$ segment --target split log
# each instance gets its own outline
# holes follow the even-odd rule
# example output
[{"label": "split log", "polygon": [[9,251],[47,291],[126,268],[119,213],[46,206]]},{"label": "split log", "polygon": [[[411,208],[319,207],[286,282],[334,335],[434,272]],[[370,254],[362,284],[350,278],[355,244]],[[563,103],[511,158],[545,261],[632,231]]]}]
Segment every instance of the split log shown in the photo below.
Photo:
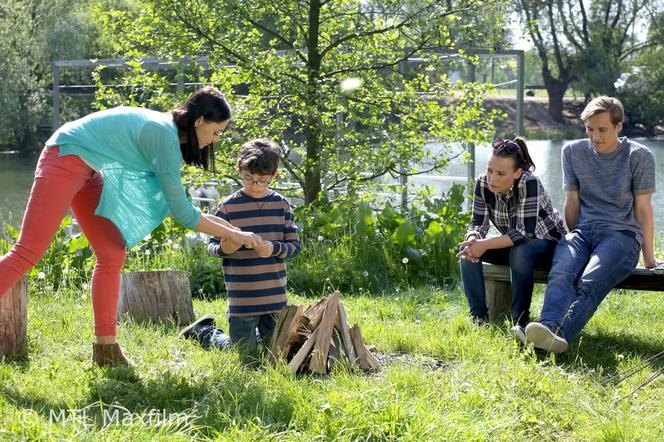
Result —
[{"label": "split log", "polygon": [[293,357],[289,364],[289,368],[292,374],[295,375],[299,369],[310,355],[318,336],[318,328],[312,333],[310,334],[303,345]]},{"label": "split log", "polygon": [[335,325],[341,337],[341,343],[343,350],[346,355],[349,362],[349,366],[352,370],[356,365],[356,357],[349,331],[349,327],[344,307],[342,303],[338,303],[338,312]]},{"label": "split log", "polygon": [[349,329],[355,352],[357,356],[357,361],[360,367],[364,370],[376,370],[380,368],[381,364],[367,348],[362,337],[359,326],[356,324]]},{"label": "split log", "polygon": [[323,374],[327,374],[327,362],[331,338],[338,311],[339,296],[339,292],[335,291],[328,299],[323,316],[317,329],[318,333],[309,368],[313,373]]},{"label": "split log", "polygon": [[7,357],[13,356],[21,353],[25,350],[27,342],[27,300],[28,280],[28,276],[23,276],[8,290],[0,300],[0,353]]},{"label": "split log", "polygon": [[127,315],[136,321],[145,322],[166,323],[172,325],[184,326],[192,322],[195,318],[193,308],[188,273],[183,271],[144,271],[140,272],[127,272],[122,275],[118,308],[118,320]]},{"label": "split log", "polygon": [[316,302],[309,307],[303,314],[303,326],[310,332],[314,331],[319,325],[321,319],[326,307],[328,300],[327,298],[321,298]]},{"label": "split log", "polygon": [[282,310],[273,336],[273,340],[270,349],[273,359],[286,359],[294,342],[298,340],[297,334],[304,307],[301,305],[291,305]]}]

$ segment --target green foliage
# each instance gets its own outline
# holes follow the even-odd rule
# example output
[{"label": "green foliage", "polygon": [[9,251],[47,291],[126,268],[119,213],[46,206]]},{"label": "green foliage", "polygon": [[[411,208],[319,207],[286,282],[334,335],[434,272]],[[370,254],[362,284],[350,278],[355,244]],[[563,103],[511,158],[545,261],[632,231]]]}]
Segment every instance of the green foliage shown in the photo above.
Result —
[{"label": "green foliage", "polygon": [[641,53],[637,58],[624,87],[620,88],[618,96],[623,103],[631,121],[635,123],[640,123],[651,129],[656,125],[664,125],[664,68],[662,61],[664,54],[664,49],[661,45]]},{"label": "green foliage", "polygon": [[[247,95],[233,97],[235,112],[233,128],[244,139],[268,136],[284,143],[286,172],[281,179],[300,184],[306,205],[310,204],[339,188],[354,189],[368,180],[394,172],[403,164],[408,174],[425,161],[441,170],[447,162],[446,151],[434,157],[424,146],[432,137],[448,146],[462,141],[488,141],[497,113],[482,111],[482,100],[487,88],[453,81],[444,74],[446,58],[435,55],[431,47],[454,45],[447,28],[461,13],[455,5],[389,2],[380,2],[380,6],[358,1],[334,0],[326,3],[289,1],[248,3],[235,0],[182,2],[174,0],[146,1],[140,9],[98,8],[98,15],[121,56],[154,56],[175,59],[185,56],[208,55],[211,68],[185,66],[178,72],[189,80],[215,84],[227,93],[244,88]],[[130,65],[120,81],[121,85],[141,85],[118,89],[99,89],[99,106],[132,103],[161,107],[178,101],[167,98],[166,74],[145,72],[140,66]],[[463,2],[462,12],[467,16],[479,8],[480,2]],[[226,138],[219,147],[228,152],[238,141]],[[420,61],[406,66],[403,61],[413,54],[421,55]],[[344,80],[356,81],[357,88],[344,88]],[[229,174],[227,160],[218,169]]]},{"label": "green foliage", "polygon": [[[98,26],[92,21],[90,16],[91,0],[4,0],[0,7],[0,82],[3,86],[0,90],[0,101],[3,111],[0,115],[0,145],[10,145],[22,150],[37,147],[47,135],[40,131],[43,125],[50,125],[51,117],[50,99],[52,80],[52,61],[60,59],[77,59],[92,58],[103,53],[103,42],[99,38]],[[82,103],[75,99],[66,99],[63,103],[63,118],[67,119],[73,114],[80,114],[79,105],[87,107],[90,103]],[[69,72],[61,79],[80,83],[82,72]]]},{"label": "green foliage", "polygon": [[302,252],[289,264],[289,284],[295,291],[317,294],[324,293],[327,288],[337,288],[345,292],[367,291],[373,293],[383,293],[396,287],[406,287],[427,284],[443,284],[450,281],[458,272],[457,245],[469,221],[468,216],[462,213],[465,187],[456,184],[443,198],[435,198],[431,193],[425,192],[418,199],[424,203],[421,207],[413,207],[407,214],[398,214],[388,203],[376,214],[367,201],[338,201],[325,208],[302,207],[297,210],[296,218],[303,228],[302,236]]}]

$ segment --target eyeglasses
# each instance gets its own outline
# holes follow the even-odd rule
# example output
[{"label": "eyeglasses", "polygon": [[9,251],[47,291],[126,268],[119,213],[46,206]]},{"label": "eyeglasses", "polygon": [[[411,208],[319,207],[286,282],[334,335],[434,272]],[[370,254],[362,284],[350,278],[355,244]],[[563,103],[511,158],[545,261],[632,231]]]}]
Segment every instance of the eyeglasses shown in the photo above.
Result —
[{"label": "eyeglasses", "polygon": [[242,180],[245,185],[254,185],[260,187],[268,187],[272,180],[272,178],[266,179],[254,180],[247,176],[241,175]]}]

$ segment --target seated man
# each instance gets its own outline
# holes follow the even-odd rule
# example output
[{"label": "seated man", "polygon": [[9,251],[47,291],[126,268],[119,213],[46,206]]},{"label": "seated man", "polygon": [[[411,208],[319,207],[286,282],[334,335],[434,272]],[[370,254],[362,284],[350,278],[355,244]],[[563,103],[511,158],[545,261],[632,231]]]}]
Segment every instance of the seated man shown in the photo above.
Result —
[{"label": "seated man", "polygon": [[548,281],[540,322],[531,322],[525,329],[526,339],[537,348],[558,353],[564,352],[590,319],[610,290],[633,272],[639,260],[639,251],[642,249],[645,267],[652,268],[656,266],[653,243],[654,227],[651,198],[655,188],[655,161],[653,153],[647,147],[623,137],[618,139],[624,117],[623,107],[619,99],[604,96],[591,100],[581,115],[589,138],[570,142],[564,146],[562,152],[563,186],[566,191],[564,214],[569,233],[557,244]]}]

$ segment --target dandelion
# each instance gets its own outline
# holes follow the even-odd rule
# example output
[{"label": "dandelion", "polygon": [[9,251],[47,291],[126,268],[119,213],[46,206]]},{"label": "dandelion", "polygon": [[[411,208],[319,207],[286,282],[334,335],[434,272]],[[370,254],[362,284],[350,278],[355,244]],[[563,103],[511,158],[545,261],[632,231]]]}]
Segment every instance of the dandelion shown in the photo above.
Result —
[{"label": "dandelion", "polygon": [[318,235],[317,238],[318,241],[323,241],[324,239],[324,237],[322,235]]},{"label": "dandelion", "polygon": [[365,270],[362,274],[364,277],[368,277],[369,276],[369,272]]},{"label": "dandelion", "polygon": [[409,260],[407,257],[405,257],[402,259],[402,263],[404,264],[408,264]]},{"label": "dandelion", "polygon": [[43,272],[39,272],[38,275],[37,275],[40,280],[44,280],[45,278],[45,273]]}]

